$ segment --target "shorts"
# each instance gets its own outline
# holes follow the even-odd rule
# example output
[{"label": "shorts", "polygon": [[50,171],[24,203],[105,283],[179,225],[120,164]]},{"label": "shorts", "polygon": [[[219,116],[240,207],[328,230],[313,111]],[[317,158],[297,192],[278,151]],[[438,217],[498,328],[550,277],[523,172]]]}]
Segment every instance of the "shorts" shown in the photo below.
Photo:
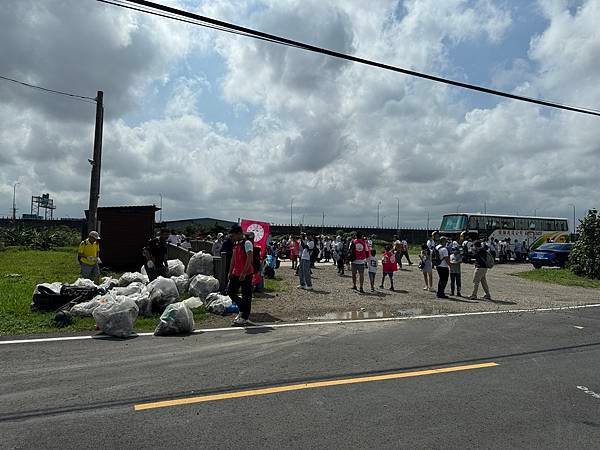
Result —
[{"label": "shorts", "polygon": [[361,274],[364,273],[365,268],[365,264],[363,263],[358,263],[352,262],[351,265],[352,270],[352,274],[361,273]]}]

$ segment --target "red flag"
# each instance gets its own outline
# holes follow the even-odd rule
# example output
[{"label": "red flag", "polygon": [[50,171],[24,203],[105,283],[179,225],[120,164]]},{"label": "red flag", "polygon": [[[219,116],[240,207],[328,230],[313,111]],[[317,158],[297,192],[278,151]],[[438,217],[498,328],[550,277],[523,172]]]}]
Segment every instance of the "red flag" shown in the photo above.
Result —
[{"label": "red flag", "polygon": [[241,224],[244,233],[250,232],[254,232],[254,246],[261,247],[261,256],[263,260],[266,256],[267,246],[267,242],[270,231],[270,224],[267,222],[256,221],[247,219],[242,219]]}]

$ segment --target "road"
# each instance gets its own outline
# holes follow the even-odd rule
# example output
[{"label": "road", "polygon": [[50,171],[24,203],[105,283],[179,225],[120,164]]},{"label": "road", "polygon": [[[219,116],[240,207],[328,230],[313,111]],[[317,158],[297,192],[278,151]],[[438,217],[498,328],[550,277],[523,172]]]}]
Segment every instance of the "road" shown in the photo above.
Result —
[{"label": "road", "polygon": [[566,311],[434,318],[426,319],[210,332],[174,338],[140,337],[124,341],[99,339],[0,345],[0,448],[17,448],[325,448],[597,448],[600,437],[600,307]]}]

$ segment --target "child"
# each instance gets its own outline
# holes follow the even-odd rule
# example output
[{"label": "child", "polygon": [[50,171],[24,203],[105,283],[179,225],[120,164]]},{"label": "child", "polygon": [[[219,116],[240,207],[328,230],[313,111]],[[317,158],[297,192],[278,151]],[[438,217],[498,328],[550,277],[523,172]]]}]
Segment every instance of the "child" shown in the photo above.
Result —
[{"label": "child", "polygon": [[395,254],[390,243],[385,246],[385,252],[382,259],[383,274],[380,288],[383,289],[386,276],[389,276],[391,285],[390,290],[394,292],[393,276],[394,272],[398,270],[398,267]]},{"label": "child", "polygon": [[431,251],[427,244],[423,244],[421,252],[419,256],[420,260],[419,268],[420,268],[423,274],[425,283],[425,287],[423,289],[427,291],[433,291],[432,263]]},{"label": "child", "polygon": [[370,251],[370,256],[367,261],[368,267],[368,271],[371,288],[371,292],[375,292],[375,281],[377,269],[377,265],[378,265],[376,257],[375,259],[376,252],[375,248]]},{"label": "child", "polygon": [[451,295],[454,295],[455,289],[456,288],[457,297],[461,297],[461,270],[462,256],[459,247],[455,247],[450,257],[450,268],[451,290]]}]

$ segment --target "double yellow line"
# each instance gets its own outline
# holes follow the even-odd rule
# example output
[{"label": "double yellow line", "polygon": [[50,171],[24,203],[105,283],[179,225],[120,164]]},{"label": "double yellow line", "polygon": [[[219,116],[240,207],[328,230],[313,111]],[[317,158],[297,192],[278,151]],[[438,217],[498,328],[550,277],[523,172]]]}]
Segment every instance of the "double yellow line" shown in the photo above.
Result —
[{"label": "double yellow line", "polygon": [[430,375],[463,371],[494,367],[499,364],[493,362],[469,365],[447,367],[407,372],[401,372],[379,375],[303,383],[291,385],[276,386],[272,387],[215,394],[160,401],[156,402],[144,403],[134,405],[134,410],[138,411],[185,405],[230,399],[273,394],[287,392],[328,387],[390,380]]}]

